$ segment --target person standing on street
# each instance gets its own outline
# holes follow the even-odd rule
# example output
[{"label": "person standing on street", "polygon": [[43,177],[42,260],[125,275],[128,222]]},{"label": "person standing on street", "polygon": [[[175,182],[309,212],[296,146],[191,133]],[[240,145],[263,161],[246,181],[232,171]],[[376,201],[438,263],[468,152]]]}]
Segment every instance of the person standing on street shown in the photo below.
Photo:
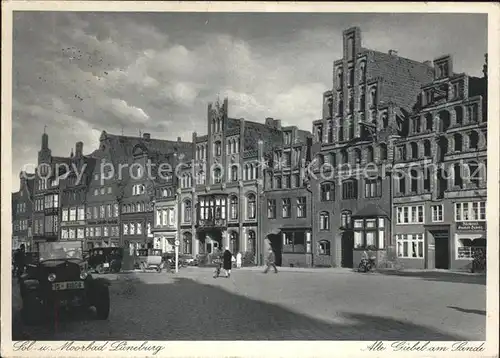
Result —
[{"label": "person standing on street", "polygon": [[226,249],[223,255],[223,268],[225,271],[227,279],[228,278],[230,277],[232,265],[232,260],[233,256],[229,249]]},{"label": "person standing on street", "polygon": [[238,252],[236,256],[236,266],[237,268],[241,268],[242,264],[242,256],[241,252]]},{"label": "person standing on street", "polygon": [[22,275],[24,271],[25,261],[25,245],[21,244],[16,256],[15,257],[16,273],[18,277]]},{"label": "person standing on street", "polygon": [[273,267],[275,273],[279,273],[278,272],[275,262],[275,255],[272,249],[273,248],[269,248],[268,257],[267,255],[266,264],[266,268],[264,272],[266,275],[270,267]]}]

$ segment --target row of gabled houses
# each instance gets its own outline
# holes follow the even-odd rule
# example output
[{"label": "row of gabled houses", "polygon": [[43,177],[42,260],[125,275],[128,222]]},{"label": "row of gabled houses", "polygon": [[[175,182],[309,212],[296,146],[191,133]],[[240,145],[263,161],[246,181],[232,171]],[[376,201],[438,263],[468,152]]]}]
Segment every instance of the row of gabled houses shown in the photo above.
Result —
[{"label": "row of gabled houses", "polygon": [[229,248],[233,253],[241,251],[248,262],[261,264],[269,247],[274,250],[281,266],[356,266],[364,250],[375,251],[379,265],[389,265],[396,261],[410,268],[462,269],[469,267],[473,251],[486,248],[487,66],[481,79],[454,72],[451,56],[443,56],[431,62],[419,62],[401,57],[394,51],[383,53],[361,47],[361,30],[353,27],[343,32],[344,57],[334,62],[332,89],[323,93],[322,119],[312,121],[312,133],[293,126],[283,126],[280,120],[269,118],[260,123],[230,117],[228,100],[208,105],[205,134],[194,133],[190,141],[157,139],[148,133],[136,138],[102,132],[99,148],[87,155],[83,154],[83,143],[79,142],[69,157],[52,157],[47,134],[43,134],[36,175],[21,174],[20,191],[13,194],[13,245],[25,242],[31,245],[48,240],[81,240],[86,248],[102,246],[153,247],[172,252],[178,244],[181,253],[193,255],[209,254],[218,248]]}]

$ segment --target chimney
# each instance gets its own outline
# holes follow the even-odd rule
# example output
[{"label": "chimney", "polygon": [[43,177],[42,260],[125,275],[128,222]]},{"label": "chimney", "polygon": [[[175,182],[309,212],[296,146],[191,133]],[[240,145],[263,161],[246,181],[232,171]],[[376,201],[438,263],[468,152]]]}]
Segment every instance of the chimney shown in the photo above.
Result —
[{"label": "chimney", "polygon": [[143,139],[149,140],[150,138],[151,140],[151,136],[150,133],[143,133]]},{"label": "chimney", "polygon": [[397,56],[398,52],[395,50],[392,49],[388,51],[389,55],[393,56]]},{"label": "chimney", "polygon": [[267,117],[265,120],[265,125],[270,126],[274,126],[274,121],[272,117]]},{"label": "chimney", "polygon": [[181,137],[177,137],[177,142],[181,142],[182,141]]},{"label": "chimney", "polygon": [[77,157],[81,157],[83,154],[83,142],[80,141],[76,143],[75,148],[75,156]]},{"label": "chimney", "polygon": [[281,120],[279,119],[277,119],[273,121],[274,123],[274,128],[279,129],[277,130],[281,130]]}]

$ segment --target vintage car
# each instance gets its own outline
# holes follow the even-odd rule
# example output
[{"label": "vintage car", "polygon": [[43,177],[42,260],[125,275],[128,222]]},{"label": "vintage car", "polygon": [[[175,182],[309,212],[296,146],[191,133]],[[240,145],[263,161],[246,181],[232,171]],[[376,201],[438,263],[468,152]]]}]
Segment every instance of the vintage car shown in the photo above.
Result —
[{"label": "vintage car", "polygon": [[164,266],[164,263],[162,255],[162,250],[158,249],[154,249],[148,248],[150,249],[137,249],[137,255],[135,261],[135,266],[139,268],[144,272],[152,269],[158,271],[156,272],[161,272]]},{"label": "vintage car", "polygon": [[123,248],[113,247],[106,247],[102,248],[94,248],[89,250],[88,257],[88,263],[90,270],[99,273],[118,272],[121,270],[123,257]]},{"label": "vintage car", "polygon": [[44,242],[38,244],[38,259],[35,263],[31,263],[26,266],[26,271],[19,279],[19,283],[22,302],[21,317],[26,324],[32,324],[41,322],[46,318],[54,319],[62,309],[95,307],[97,319],[108,319],[110,306],[109,286],[106,280],[93,278],[88,272],[87,263],[82,260],[82,245],[80,241],[65,241],[63,242]]}]

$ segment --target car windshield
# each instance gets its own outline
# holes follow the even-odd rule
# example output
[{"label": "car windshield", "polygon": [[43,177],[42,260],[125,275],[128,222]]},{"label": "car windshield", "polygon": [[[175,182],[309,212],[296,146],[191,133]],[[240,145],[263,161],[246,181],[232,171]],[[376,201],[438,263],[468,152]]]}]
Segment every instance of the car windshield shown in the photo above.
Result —
[{"label": "car windshield", "polygon": [[40,261],[48,260],[61,259],[83,259],[82,245],[80,241],[69,241],[65,242],[51,242],[39,243],[39,255]]}]

